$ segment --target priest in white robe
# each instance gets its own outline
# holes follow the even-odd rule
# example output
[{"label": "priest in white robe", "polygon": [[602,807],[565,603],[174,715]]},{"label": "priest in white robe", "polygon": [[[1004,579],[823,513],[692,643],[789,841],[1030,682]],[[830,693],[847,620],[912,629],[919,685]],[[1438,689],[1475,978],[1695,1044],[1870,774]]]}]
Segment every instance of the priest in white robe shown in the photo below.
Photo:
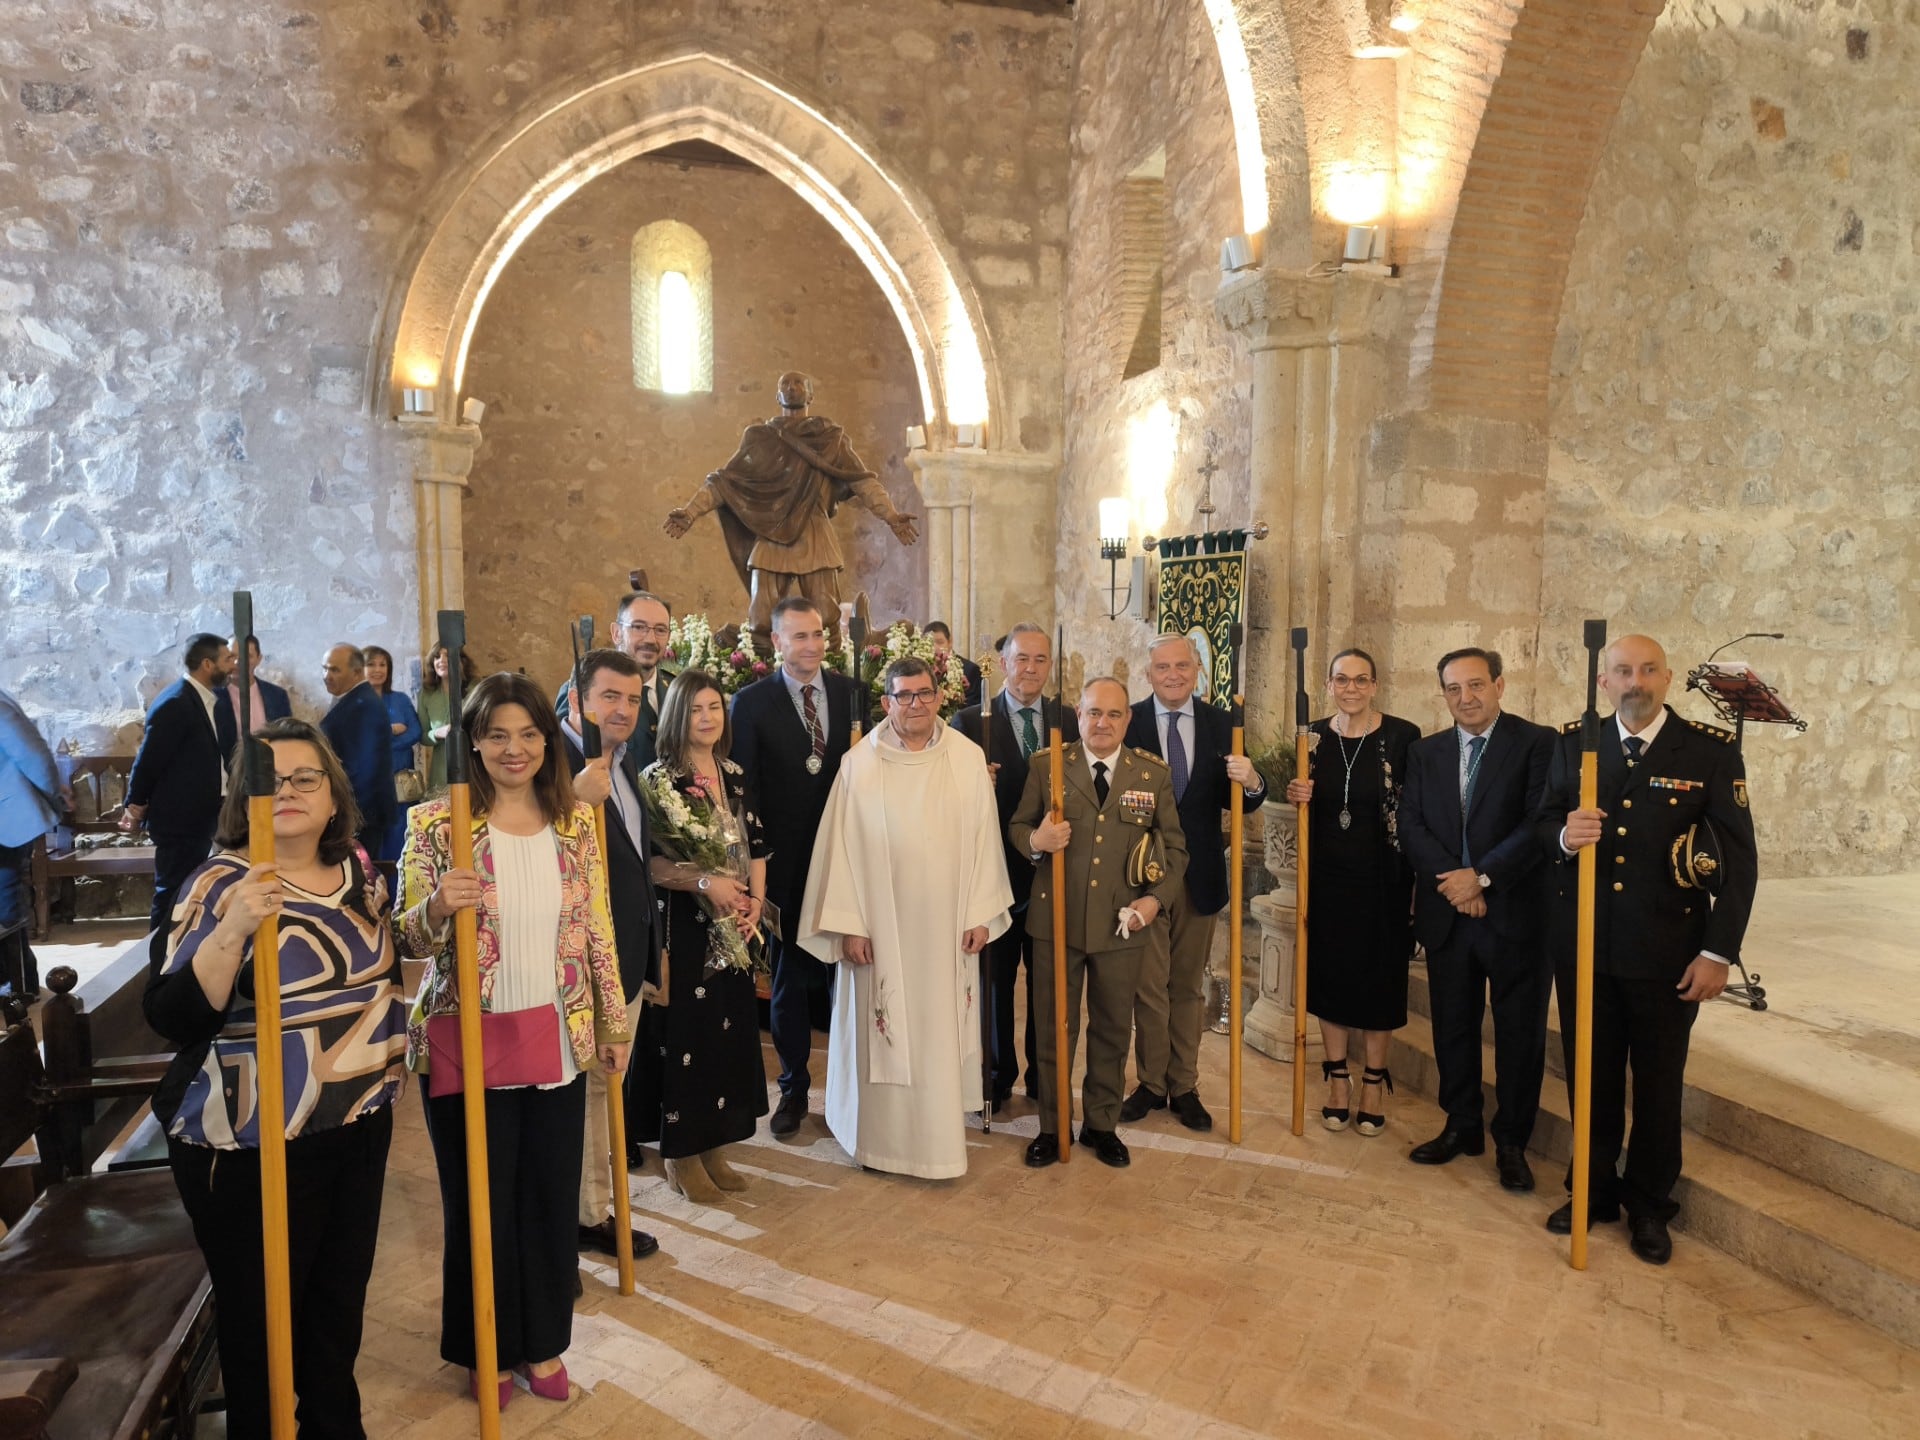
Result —
[{"label": "priest in white robe", "polygon": [[923,661],[904,657],[887,668],[883,698],[888,718],[846,753],[817,833],[799,927],[799,944],[822,960],[839,965],[828,1057],[825,1116],[836,1141],[863,1166],[926,1178],[952,1178],[966,1171],[965,1114],[982,1108],[979,952],[1009,927],[1011,902],[994,797],[982,750],[965,736],[940,724],[935,681]]}]

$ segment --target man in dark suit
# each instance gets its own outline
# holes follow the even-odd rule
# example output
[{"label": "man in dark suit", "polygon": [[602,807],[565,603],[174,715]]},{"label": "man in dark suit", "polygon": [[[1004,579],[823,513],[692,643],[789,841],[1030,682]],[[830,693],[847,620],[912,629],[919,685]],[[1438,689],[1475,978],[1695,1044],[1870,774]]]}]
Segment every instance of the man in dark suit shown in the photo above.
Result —
[{"label": "man in dark suit", "polygon": [[[640,718],[643,681],[639,666],[621,650],[595,649],[583,658],[580,676],[586,688],[585,709],[600,726],[601,756],[588,763],[574,716],[582,709],[572,681],[568,682],[569,718],[560,724],[576,800],[604,808],[604,832],[610,907],[623,991],[637,1024],[642,986],[659,980],[660,941],[657,899],[649,871],[650,836],[631,745]],[[598,1069],[589,1071],[579,1221],[579,1245],[609,1256],[617,1255],[609,1160],[607,1077]],[[636,1229],[632,1235],[635,1258],[656,1252],[656,1238]],[[629,1137],[638,1133],[633,1085],[623,1090]],[[630,1138],[624,1159],[629,1168],[641,1167],[645,1149]]]},{"label": "man in dark suit", "polygon": [[[964,706],[980,706],[982,697],[982,674],[979,665],[962,654],[958,657],[965,681],[965,690],[961,701]],[[937,653],[944,655],[953,655],[953,640],[950,628],[942,621],[929,621],[924,628],[926,635],[933,640]]]},{"label": "man in dark suit", "polygon": [[[1628,635],[1609,645],[1599,681],[1616,710],[1601,726],[1597,808],[1578,808],[1581,735],[1576,721],[1558,735],[1536,828],[1557,890],[1550,932],[1568,1074],[1573,1072],[1578,850],[1597,847],[1589,1211],[1592,1222],[1612,1221],[1626,1207],[1632,1250],[1649,1263],[1664,1264],[1672,1252],[1668,1223],[1678,1208],[1670,1196],[1681,1169],[1681,1105],[1690,1031],[1701,1003],[1720,995],[1744,937],[1757,884],[1757,852],[1741,755],[1729,731],[1680,717],[1663,703],[1673,677],[1661,645],[1644,635]],[[1633,1125],[1623,1173],[1615,1173],[1624,1133],[1627,1066],[1633,1079]],[[1570,1202],[1549,1216],[1547,1229],[1566,1234],[1573,1222]]]},{"label": "man in dark suit", "polygon": [[[284,688],[259,676],[258,669],[261,662],[261,652],[256,638],[248,635],[245,639],[249,657],[248,673],[252,674],[255,693],[251,707],[251,724],[256,731],[267,723],[292,716],[290,697]],[[228,684],[216,690],[215,724],[222,752],[230,761],[238,738],[238,722],[240,667],[236,663]]]},{"label": "man in dark suit", "polygon": [[[642,681],[641,713],[626,752],[635,775],[653,763],[660,710],[671,678],[662,665],[671,634],[671,614],[666,602],[652,594],[638,590],[621,597],[612,627],[613,645],[637,663]],[[569,716],[569,680],[555,696],[555,711],[563,721]]]},{"label": "man in dark suit", "polygon": [[773,607],[771,636],[782,663],[776,672],[741,689],[734,697],[732,759],[743,767],[758,799],[768,847],[767,896],[779,910],[779,929],[770,946],[772,962],[770,1018],[773,1043],[782,1065],[779,1101],[768,1124],[771,1134],[782,1138],[796,1134],[808,1109],[813,994],[826,992],[831,978],[828,967],[798,945],[798,925],[816,834],[841,758],[849,751],[854,717],[865,718],[864,696],[852,680],[822,669],[827,643],[824,619],[812,601],[788,596]]},{"label": "man in dark suit", "polygon": [[[131,830],[144,823],[155,847],[155,882],[149,926],[158,933],[168,924],[179,888],[210,852],[226,783],[226,769],[216,730],[216,692],[225,686],[234,664],[231,650],[224,638],[203,632],[190,638],[184,655],[185,675],[161,692],[147,713],[143,737],[131,771],[122,827]],[[156,935],[156,947],[163,950],[165,942]]]},{"label": "man in dark suit", "polygon": [[1212,944],[1215,918],[1229,901],[1229,875],[1219,828],[1222,814],[1232,803],[1251,811],[1266,801],[1266,787],[1249,758],[1230,755],[1233,723],[1229,713],[1197,698],[1200,656],[1188,636],[1160,635],[1149,648],[1148,679],[1154,693],[1133,705],[1125,743],[1166,760],[1189,853],[1184,890],[1168,911],[1169,928],[1157,934],[1144,955],[1134,1013],[1137,1086],[1121,1108],[1120,1119],[1130,1123],[1169,1105],[1185,1128],[1210,1131],[1213,1121],[1197,1094],[1199,1046],[1205,1023],[1204,979]]},{"label": "man in dark suit", "polygon": [[1500,1185],[1512,1191],[1532,1191],[1535,1181],[1524,1153],[1535,1123],[1544,1068],[1546,1019],[1552,972],[1545,941],[1546,898],[1533,819],[1544,792],[1553,732],[1501,709],[1505,683],[1499,653],[1469,647],[1443,655],[1437,668],[1444,697],[1456,725],[1412,744],[1396,822],[1403,850],[1416,870],[1415,932],[1426,951],[1434,1047],[1445,1126],[1440,1134],[1411,1151],[1412,1162],[1433,1165],[1484,1152],[1481,1046],[1482,1015],[1490,996],[1494,1023],[1497,1110],[1491,1125]]},{"label": "man in dark suit", "polygon": [[[1001,641],[1000,652],[1005,684],[993,701],[991,731],[983,738],[980,705],[959,710],[951,724],[986,751],[993,774],[1000,826],[1004,837],[1026,786],[1031,756],[1047,747],[1051,725],[1060,724],[1066,741],[1080,738],[1076,714],[1045,695],[1053,661],[1048,636],[1036,624],[1020,623]],[[1014,924],[988,948],[993,1014],[993,1103],[996,1113],[1008,1102],[1020,1073],[1020,1053],[1015,1050],[1015,992],[1023,966],[1026,972],[1026,1019],[1024,1037],[1027,1095],[1038,1099],[1039,1087],[1033,994],[1032,940],[1023,922],[1033,882],[1034,864],[1026,853],[1015,849],[1009,838],[1005,846],[1008,879],[1013,893]]]},{"label": "man in dark suit", "polygon": [[391,742],[391,722],[384,698],[365,679],[365,652],[343,642],[328,649],[324,663],[324,685],[335,701],[318,723],[347,771],[361,815],[361,827],[356,836],[371,854],[391,824],[397,804]]}]

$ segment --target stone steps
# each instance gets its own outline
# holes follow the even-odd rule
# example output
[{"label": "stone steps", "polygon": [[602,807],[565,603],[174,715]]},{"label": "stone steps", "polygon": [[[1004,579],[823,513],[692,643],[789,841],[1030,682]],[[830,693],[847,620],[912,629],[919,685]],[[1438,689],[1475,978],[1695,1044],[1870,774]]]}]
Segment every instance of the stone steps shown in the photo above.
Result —
[{"label": "stone steps", "polygon": [[[1920,1230],[1836,1192],[1808,1174],[1791,1172],[1704,1134],[1694,1126],[1697,1116],[1713,1117],[1717,1101],[1697,1100],[1690,1084],[1684,1172],[1675,1195],[1682,1208],[1676,1227],[1745,1263],[1879,1329],[1907,1345],[1920,1347]],[[1559,1068],[1557,1033],[1549,1044],[1550,1065],[1532,1144],[1543,1202],[1555,1201],[1572,1145],[1569,1095]],[[1437,1087],[1430,1026],[1425,1014],[1415,1013],[1396,1036],[1390,1062],[1397,1081],[1431,1098]],[[1809,1172],[1847,1182],[1852,1172],[1823,1169],[1830,1156],[1816,1146],[1791,1151],[1785,1158]],[[1757,1147],[1779,1131],[1764,1124],[1734,1131],[1734,1138]],[[1483,1074],[1487,1079],[1487,1114],[1494,1113],[1492,1044],[1483,1042]],[[1905,1185],[1920,1188],[1920,1178],[1908,1173]],[[1878,1183],[1858,1188],[1879,1195]],[[1542,1221],[1551,1203],[1540,1207]]]}]

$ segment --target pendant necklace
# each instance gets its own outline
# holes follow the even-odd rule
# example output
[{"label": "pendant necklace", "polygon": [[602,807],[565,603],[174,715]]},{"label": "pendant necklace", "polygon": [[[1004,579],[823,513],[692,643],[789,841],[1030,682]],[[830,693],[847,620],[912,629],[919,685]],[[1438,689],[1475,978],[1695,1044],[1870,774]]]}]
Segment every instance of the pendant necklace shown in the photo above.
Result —
[{"label": "pendant necklace", "polygon": [[1341,752],[1345,773],[1343,788],[1343,804],[1338,816],[1339,827],[1344,831],[1351,828],[1352,818],[1349,804],[1351,781],[1354,766],[1363,751],[1368,732],[1363,732],[1359,744],[1350,759],[1346,751],[1344,734],[1336,729],[1335,733]]}]

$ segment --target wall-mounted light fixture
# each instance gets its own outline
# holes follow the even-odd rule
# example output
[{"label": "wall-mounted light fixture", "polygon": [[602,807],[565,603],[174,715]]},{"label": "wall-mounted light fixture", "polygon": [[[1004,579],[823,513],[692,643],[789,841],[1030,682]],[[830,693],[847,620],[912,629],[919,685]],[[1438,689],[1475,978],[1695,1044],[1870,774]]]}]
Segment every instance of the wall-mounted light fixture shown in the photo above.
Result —
[{"label": "wall-mounted light fixture", "polygon": [[1109,620],[1116,619],[1127,606],[1132,594],[1132,583],[1123,589],[1118,582],[1117,562],[1127,557],[1131,535],[1131,506],[1125,498],[1109,497],[1098,501],[1100,556],[1109,562],[1110,571],[1107,612]]},{"label": "wall-mounted light fixture", "polygon": [[924,426],[914,425],[906,428],[905,435],[905,444],[910,451],[921,450],[927,448],[926,430]]},{"label": "wall-mounted light fixture", "polygon": [[431,388],[408,387],[403,390],[403,413],[410,415],[431,416],[435,413],[435,393]]},{"label": "wall-mounted light fixture", "polygon": [[977,424],[956,424],[953,428],[955,445],[959,448],[982,448],[984,444],[984,426]]},{"label": "wall-mounted light fixture", "polygon": [[470,398],[464,401],[462,408],[462,419],[464,423],[477,426],[482,423],[487,408],[485,403],[475,398]]}]

